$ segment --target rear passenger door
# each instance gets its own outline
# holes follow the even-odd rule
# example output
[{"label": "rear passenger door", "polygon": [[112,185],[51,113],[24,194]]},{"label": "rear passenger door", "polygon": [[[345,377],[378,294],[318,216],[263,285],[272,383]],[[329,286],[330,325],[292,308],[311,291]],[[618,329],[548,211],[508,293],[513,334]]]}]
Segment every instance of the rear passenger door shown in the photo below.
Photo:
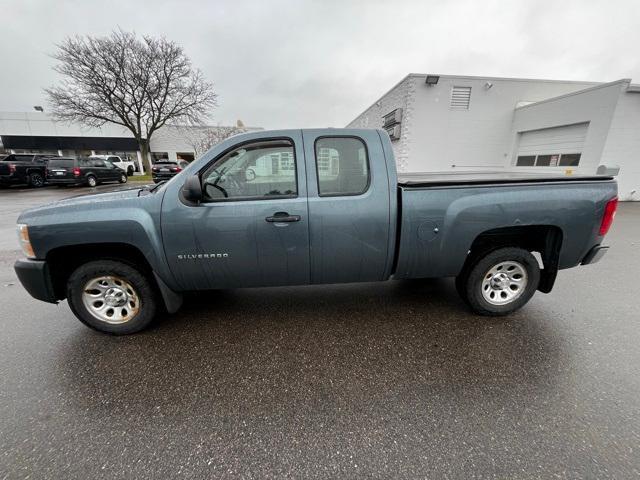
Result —
[{"label": "rear passenger door", "polygon": [[389,186],[381,141],[376,130],[361,132],[356,135],[326,135],[326,131],[309,131],[303,133],[307,166],[308,199],[310,234],[311,283],[334,283],[375,281],[384,279],[390,245],[390,209]]}]

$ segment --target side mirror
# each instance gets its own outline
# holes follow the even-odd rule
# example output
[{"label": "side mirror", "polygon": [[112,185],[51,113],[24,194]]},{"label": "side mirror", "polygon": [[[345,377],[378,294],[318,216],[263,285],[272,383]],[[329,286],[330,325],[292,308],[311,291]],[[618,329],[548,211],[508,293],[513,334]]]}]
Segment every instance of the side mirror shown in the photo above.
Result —
[{"label": "side mirror", "polygon": [[199,203],[202,199],[202,188],[199,176],[197,175],[192,175],[187,178],[182,188],[182,194],[184,198],[188,201],[195,203]]}]

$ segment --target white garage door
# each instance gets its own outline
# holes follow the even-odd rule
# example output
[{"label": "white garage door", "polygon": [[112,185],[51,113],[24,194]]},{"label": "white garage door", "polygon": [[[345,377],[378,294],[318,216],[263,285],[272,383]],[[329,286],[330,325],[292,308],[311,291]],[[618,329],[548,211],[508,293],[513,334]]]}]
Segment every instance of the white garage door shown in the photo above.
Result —
[{"label": "white garage door", "polygon": [[[589,123],[582,123],[573,125],[521,132],[519,136],[519,141],[517,165],[522,166],[545,166],[570,165],[577,166],[584,145]],[[566,160],[560,163],[560,158],[564,153]],[[542,157],[536,161],[537,156]]]}]

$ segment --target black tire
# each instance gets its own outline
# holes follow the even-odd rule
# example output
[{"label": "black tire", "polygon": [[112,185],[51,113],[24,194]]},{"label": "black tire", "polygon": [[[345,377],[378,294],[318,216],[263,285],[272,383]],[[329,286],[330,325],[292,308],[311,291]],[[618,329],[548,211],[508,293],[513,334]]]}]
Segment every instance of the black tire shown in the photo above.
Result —
[{"label": "black tire", "polygon": [[[125,263],[113,260],[99,260],[86,263],[77,268],[71,275],[67,283],[67,301],[72,311],[80,321],[89,327],[104,333],[115,335],[124,335],[138,332],[146,328],[153,320],[158,309],[158,295],[150,279],[133,267]],[[132,286],[138,301],[138,310],[131,318],[121,323],[109,323],[96,317],[89,310],[83,301],[84,290],[86,285],[93,280],[103,276],[112,276],[124,281]]]},{"label": "black tire", "polygon": [[131,166],[130,165],[127,169],[127,176],[132,176],[134,172],[134,168]]},{"label": "black tire", "polygon": [[119,183],[123,184],[127,182],[127,175],[124,173],[120,175]]},{"label": "black tire", "polygon": [[[494,250],[479,258],[456,278],[456,288],[463,299],[477,314],[491,316],[500,316],[509,314],[523,307],[531,298],[537,289],[540,279],[540,269],[536,258],[528,251],[520,248],[508,247]],[[500,279],[495,280],[498,284],[495,290],[491,285],[494,280],[489,277],[490,271],[495,268],[502,268],[503,262],[507,262],[504,272],[496,271],[492,276],[500,275],[505,276],[511,274],[505,269],[513,267],[517,277],[518,271],[523,270],[527,275],[520,275],[524,286],[520,286],[519,281],[507,279],[505,281],[506,287],[500,288]],[[499,305],[491,302],[505,302]],[[512,295],[518,295],[511,299],[507,298]],[[495,298],[485,298],[492,294]],[[483,286],[486,291],[483,295]]]},{"label": "black tire", "polygon": [[44,177],[41,173],[37,172],[32,172],[29,176],[29,186],[36,188],[40,188],[40,187],[44,186]]},{"label": "black tire", "polygon": [[96,187],[98,183],[96,177],[93,175],[88,175],[86,179],[87,181],[88,186],[94,188],[92,187]]}]

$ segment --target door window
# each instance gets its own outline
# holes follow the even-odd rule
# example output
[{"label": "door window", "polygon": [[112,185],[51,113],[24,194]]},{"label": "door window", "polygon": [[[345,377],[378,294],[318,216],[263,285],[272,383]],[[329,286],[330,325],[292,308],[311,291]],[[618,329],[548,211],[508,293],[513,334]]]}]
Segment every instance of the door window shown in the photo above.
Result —
[{"label": "door window", "polygon": [[358,195],[363,193],[368,189],[370,173],[366,147],[363,141],[357,138],[347,137],[323,137],[317,139],[315,145],[316,168],[318,181],[318,191],[320,196],[331,196]]},{"label": "door window", "polygon": [[296,160],[292,141],[284,139],[259,141],[243,145],[225,154],[202,174],[203,193],[206,201],[287,198],[297,196]]}]

